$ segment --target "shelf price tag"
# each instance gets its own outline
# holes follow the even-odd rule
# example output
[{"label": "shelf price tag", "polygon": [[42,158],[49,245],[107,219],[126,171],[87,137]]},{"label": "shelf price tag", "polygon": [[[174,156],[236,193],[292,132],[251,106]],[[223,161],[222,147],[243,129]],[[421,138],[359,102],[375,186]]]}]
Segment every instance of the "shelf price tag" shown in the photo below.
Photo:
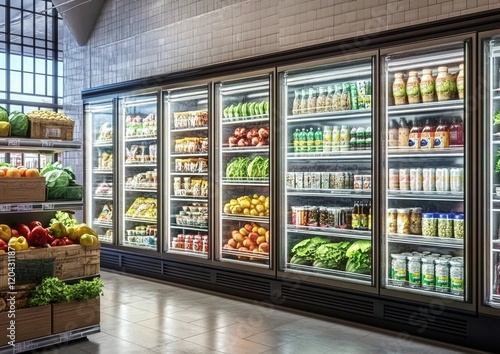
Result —
[{"label": "shelf price tag", "polygon": [[54,145],[54,141],[50,140],[42,140],[41,146],[44,147],[53,147]]},{"label": "shelf price tag", "polygon": [[11,205],[9,204],[2,204],[4,205],[0,205],[0,212],[10,212],[11,210]]},{"label": "shelf price tag", "polygon": [[33,209],[33,205],[31,204],[20,204],[18,205],[17,206],[17,211],[32,211]]},{"label": "shelf price tag", "polygon": [[20,139],[9,139],[8,142],[8,146],[20,146]]},{"label": "shelf price tag", "polygon": [[45,210],[51,210],[55,209],[55,205],[53,204],[43,204],[42,209]]}]

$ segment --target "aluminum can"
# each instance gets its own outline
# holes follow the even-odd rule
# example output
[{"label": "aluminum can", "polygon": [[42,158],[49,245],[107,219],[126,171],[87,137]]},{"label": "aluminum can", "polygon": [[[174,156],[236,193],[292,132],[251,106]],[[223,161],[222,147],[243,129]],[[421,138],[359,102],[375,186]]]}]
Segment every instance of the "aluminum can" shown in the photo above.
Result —
[{"label": "aluminum can", "polygon": [[286,175],[286,187],[287,189],[291,189],[295,188],[295,173],[293,172],[287,172]]},{"label": "aluminum can", "polygon": [[363,175],[363,190],[370,190],[372,186],[371,175]]},{"label": "aluminum can", "polygon": [[357,190],[361,190],[363,187],[363,176],[361,175],[354,175],[354,189]]},{"label": "aluminum can", "polygon": [[411,190],[410,189],[410,171],[411,170],[403,168],[405,169],[399,169],[399,189],[403,191]]},{"label": "aluminum can", "polygon": [[295,172],[295,187],[296,189],[300,189],[304,188],[304,173],[302,172]]},{"label": "aluminum can", "polygon": [[449,169],[445,168],[439,168],[437,169],[436,170],[436,191],[444,192],[449,191],[450,185],[450,176]]},{"label": "aluminum can", "polygon": [[450,188],[451,192],[463,192],[464,188],[464,181],[463,168],[452,168],[450,171]]},{"label": "aluminum can", "polygon": [[320,189],[321,187],[321,173],[317,172],[312,172],[311,175],[311,188],[314,189]]},{"label": "aluminum can", "polygon": [[425,168],[422,170],[423,180],[423,191],[435,191],[436,189],[436,176],[435,169],[433,168]]},{"label": "aluminum can", "polygon": [[389,169],[389,190],[399,190],[399,170],[397,169]]}]

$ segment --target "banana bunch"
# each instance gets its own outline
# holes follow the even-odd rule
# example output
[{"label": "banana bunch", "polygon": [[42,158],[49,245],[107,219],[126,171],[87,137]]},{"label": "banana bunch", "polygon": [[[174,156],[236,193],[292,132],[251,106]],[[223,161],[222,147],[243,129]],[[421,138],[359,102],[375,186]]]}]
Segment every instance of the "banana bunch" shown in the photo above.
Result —
[{"label": "banana bunch", "polygon": [[55,111],[41,110],[38,110],[27,113],[28,118],[34,118],[47,120],[66,121],[72,121],[72,120],[62,113],[54,112]]}]

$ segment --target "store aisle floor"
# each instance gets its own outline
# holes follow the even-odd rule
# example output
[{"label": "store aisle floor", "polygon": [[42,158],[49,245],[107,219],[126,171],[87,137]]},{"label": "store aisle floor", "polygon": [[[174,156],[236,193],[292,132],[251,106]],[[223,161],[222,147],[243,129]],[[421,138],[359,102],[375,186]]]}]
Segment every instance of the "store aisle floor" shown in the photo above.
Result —
[{"label": "store aisle floor", "polygon": [[101,299],[101,333],[56,347],[37,350],[32,353],[59,354],[149,354],[158,353],[187,354],[214,354],[218,353],[245,354],[271,353],[276,354],[305,354],[340,353],[345,354],[382,353],[433,353],[440,354],[463,353],[481,353],[412,337],[408,338],[399,333],[380,330],[348,322],[308,316],[302,313],[284,311],[249,300],[224,297],[194,289],[103,271],[101,275],[105,285],[104,295]]}]

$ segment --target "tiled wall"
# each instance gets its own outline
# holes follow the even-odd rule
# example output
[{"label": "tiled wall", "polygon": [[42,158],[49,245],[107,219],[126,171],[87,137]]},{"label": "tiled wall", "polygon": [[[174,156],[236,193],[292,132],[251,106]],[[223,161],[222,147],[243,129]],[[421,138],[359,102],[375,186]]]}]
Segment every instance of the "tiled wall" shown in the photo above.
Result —
[{"label": "tiled wall", "polygon": [[[65,72],[64,107],[67,114],[74,119],[79,119],[83,116],[81,94],[83,89],[145,77],[281,51],[371,33],[477,12],[500,7],[500,0],[262,0],[107,0],[90,39],[85,47],[79,47],[66,30],[64,38]],[[81,155],[73,157],[75,167],[82,176]],[[82,139],[81,123],[76,128],[76,137]]]}]

